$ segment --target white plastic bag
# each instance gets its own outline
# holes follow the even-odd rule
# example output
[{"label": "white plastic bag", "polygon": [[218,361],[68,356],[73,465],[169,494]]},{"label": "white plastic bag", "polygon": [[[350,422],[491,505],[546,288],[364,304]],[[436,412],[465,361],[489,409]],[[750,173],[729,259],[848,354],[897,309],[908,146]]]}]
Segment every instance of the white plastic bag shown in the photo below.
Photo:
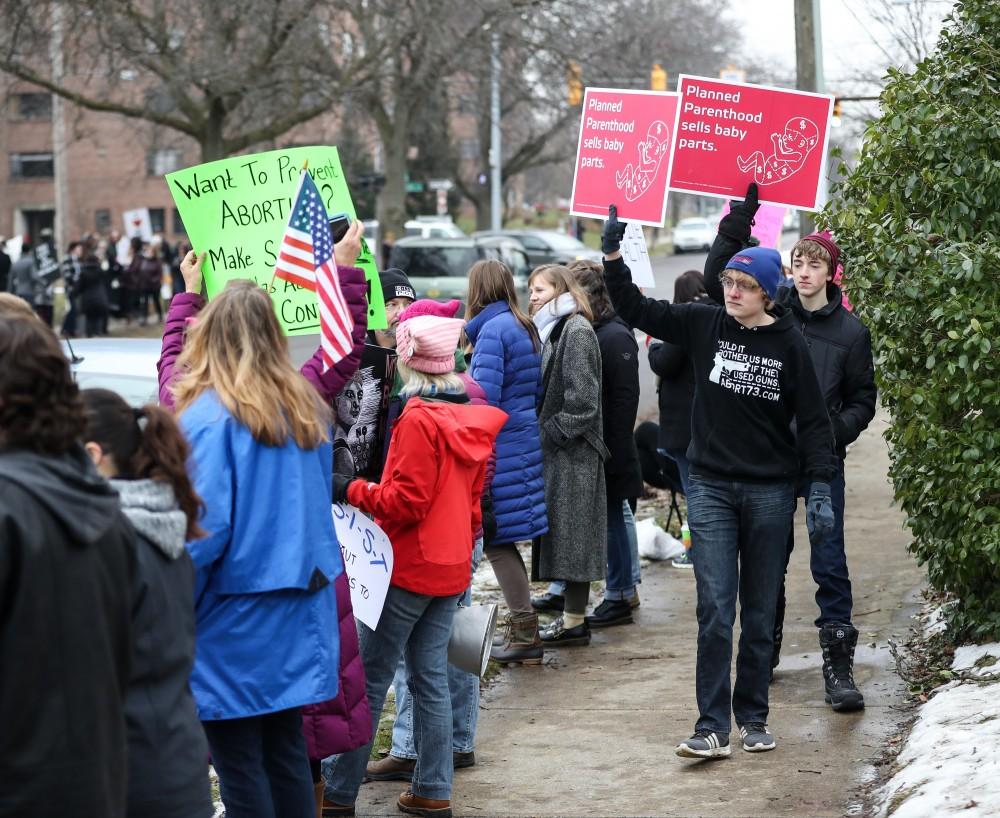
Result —
[{"label": "white plastic bag", "polygon": [[637,522],[636,528],[637,534],[639,555],[648,559],[658,561],[669,560],[684,553],[684,547],[682,542],[674,538],[657,525],[652,517]]}]

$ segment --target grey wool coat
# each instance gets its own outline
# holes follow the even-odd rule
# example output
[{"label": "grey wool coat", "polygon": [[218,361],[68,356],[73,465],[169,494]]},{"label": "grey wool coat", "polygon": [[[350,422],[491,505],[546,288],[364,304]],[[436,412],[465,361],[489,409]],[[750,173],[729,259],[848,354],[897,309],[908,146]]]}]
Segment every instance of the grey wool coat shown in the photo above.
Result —
[{"label": "grey wool coat", "polygon": [[549,531],[532,542],[532,580],[539,581],[559,579],[576,582],[603,579],[606,573],[607,528],[606,490],[603,463],[609,454],[602,440],[601,382],[602,363],[596,334],[586,317],[575,314],[564,319],[561,331],[558,326],[544,348],[542,354],[543,397],[539,413],[546,504],[549,518]]}]

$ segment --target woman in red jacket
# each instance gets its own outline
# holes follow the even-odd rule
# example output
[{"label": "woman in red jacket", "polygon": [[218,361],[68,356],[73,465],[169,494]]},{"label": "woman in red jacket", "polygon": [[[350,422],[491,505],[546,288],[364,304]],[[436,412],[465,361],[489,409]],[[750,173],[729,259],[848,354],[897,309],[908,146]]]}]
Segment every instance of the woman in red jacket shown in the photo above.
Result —
[{"label": "woman in red jacket", "polygon": [[[400,371],[406,381],[401,394],[409,398],[395,427],[381,483],[375,484],[335,475],[335,498],[372,513],[394,546],[393,572],[381,617],[375,631],[359,622],[360,649],[367,677],[367,693],[373,717],[379,714],[400,658],[405,657],[413,696],[417,759],[410,788],[399,797],[398,806],[405,812],[449,818],[452,775],[452,713],[447,674],[447,648],[458,597],[468,588],[474,535],[481,525],[480,499],[495,438],[508,416],[492,406],[470,406],[463,383],[454,372],[456,349],[464,321],[425,314],[398,325],[397,348]],[[327,786],[324,815],[351,815],[370,752],[370,745],[339,756]]]}]

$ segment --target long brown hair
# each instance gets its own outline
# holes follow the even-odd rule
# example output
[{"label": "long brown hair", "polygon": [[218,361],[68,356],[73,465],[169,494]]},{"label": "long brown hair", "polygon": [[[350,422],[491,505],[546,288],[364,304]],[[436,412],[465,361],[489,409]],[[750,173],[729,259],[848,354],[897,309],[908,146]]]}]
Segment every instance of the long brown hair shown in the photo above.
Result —
[{"label": "long brown hair", "polygon": [[575,277],[588,298],[589,305],[594,315],[594,321],[603,321],[615,316],[615,310],[605,283],[603,266],[595,262],[584,260],[578,260],[571,263],[568,268]]},{"label": "long brown hair", "polygon": [[88,389],[81,392],[86,419],[83,440],[99,444],[102,450],[111,456],[117,471],[116,478],[126,480],[153,479],[170,485],[179,506],[187,518],[186,538],[191,541],[205,535],[197,521],[203,505],[193,486],[185,466],[190,452],[187,442],[169,411],[152,404],[134,410],[118,393],[105,389]]},{"label": "long brown hair", "polygon": [[181,374],[172,389],[178,414],[182,412],[207,390],[214,390],[227,410],[249,429],[254,439],[264,445],[283,446],[290,435],[299,447],[311,450],[330,437],[331,413],[316,391],[294,368],[289,360],[287,341],[282,333],[269,296],[250,280],[233,280],[214,298],[189,330],[186,344],[176,364]]},{"label": "long brown hair", "polygon": [[572,272],[566,266],[557,264],[546,264],[535,268],[529,276],[529,285],[537,276],[543,276],[555,290],[554,299],[565,293],[569,293],[575,300],[577,307],[576,312],[584,316],[588,321],[593,322],[594,316],[587,294],[583,289]]},{"label": "long brown hair", "polygon": [[504,300],[508,305],[512,314],[527,331],[536,350],[541,346],[537,329],[532,321],[519,306],[512,272],[504,262],[493,259],[479,260],[470,268],[468,276],[468,291],[466,313],[468,319],[475,318],[487,305]]}]

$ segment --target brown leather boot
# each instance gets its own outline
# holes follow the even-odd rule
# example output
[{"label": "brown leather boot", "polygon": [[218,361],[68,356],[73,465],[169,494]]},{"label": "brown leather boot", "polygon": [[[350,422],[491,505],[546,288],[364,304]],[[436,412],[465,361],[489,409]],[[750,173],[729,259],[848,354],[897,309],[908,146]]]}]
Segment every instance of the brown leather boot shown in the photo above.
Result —
[{"label": "brown leather boot", "polygon": [[369,761],[366,768],[365,781],[378,781],[393,780],[410,781],[416,765],[415,759],[398,758],[390,754],[376,761]]},{"label": "brown leather boot", "polygon": [[534,613],[517,613],[510,615],[507,624],[507,631],[502,646],[491,648],[491,658],[502,664],[519,663],[531,665],[540,665],[543,657],[543,649],[538,630],[538,615]]},{"label": "brown leather boot", "polygon": [[443,799],[429,799],[418,796],[408,790],[399,796],[397,803],[399,809],[405,813],[422,816],[426,818],[451,818],[452,814],[449,800]]}]

